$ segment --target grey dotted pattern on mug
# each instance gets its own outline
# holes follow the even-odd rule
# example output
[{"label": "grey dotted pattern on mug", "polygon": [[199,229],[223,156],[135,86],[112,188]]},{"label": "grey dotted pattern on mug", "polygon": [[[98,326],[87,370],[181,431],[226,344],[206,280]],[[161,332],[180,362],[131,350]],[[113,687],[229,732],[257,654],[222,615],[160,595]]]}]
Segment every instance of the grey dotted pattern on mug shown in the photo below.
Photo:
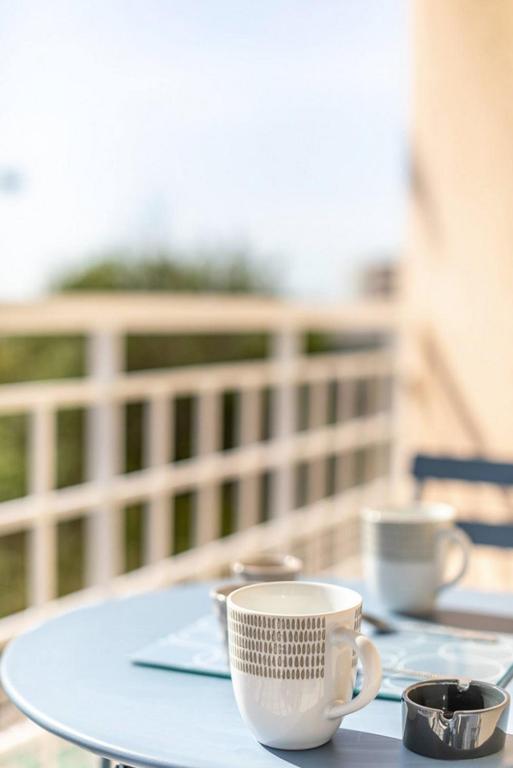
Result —
[{"label": "grey dotted pattern on mug", "polygon": [[[354,629],[357,633],[360,631],[362,619],[362,603],[357,608],[355,614],[354,625]],[[352,665],[354,671],[358,663],[358,658],[357,654],[353,649],[352,660]]]},{"label": "grey dotted pattern on mug", "polygon": [[234,610],[230,613],[230,655],[232,665],[239,671],[259,677],[279,679],[316,679],[324,677],[325,663],[326,622],[324,617],[275,617],[256,614],[249,614]]}]

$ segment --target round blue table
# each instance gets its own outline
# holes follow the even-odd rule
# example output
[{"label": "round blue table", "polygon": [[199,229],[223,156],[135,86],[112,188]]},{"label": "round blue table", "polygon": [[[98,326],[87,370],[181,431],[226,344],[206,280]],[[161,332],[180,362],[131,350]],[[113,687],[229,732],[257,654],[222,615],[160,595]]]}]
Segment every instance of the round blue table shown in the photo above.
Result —
[{"label": "round blue table", "polygon": [[[136,666],[129,661],[129,655],[153,640],[203,615],[210,610],[207,585],[196,584],[125,599],[113,600],[72,612],[43,624],[13,641],[2,657],[1,675],[6,692],[23,713],[45,729],[96,754],[123,764],[156,768],[286,768],[292,766],[327,768],[370,766],[433,766],[438,763],[408,752],[401,745],[400,706],[398,702],[376,700],[365,709],[345,719],[342,727],[330,743],[318,749],[301,752],[272,750],[259,745],[241,722],[233,697],[230,680]],[[443,598],[446,606],[501,613],[513,612],[513,600],[510,596],[452,591]],[[506,750],[500,755],[479,760],[479,767],[513,765],[513,736],[508,736]]]}]

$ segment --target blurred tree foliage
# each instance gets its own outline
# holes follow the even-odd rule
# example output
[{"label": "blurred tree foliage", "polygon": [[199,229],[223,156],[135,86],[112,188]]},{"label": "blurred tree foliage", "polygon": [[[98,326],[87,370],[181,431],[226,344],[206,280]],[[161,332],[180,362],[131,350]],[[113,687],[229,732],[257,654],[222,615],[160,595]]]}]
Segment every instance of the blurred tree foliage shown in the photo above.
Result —
[{"label": "blurred tree foliage", "polygon": [[256,266],[250,254],[242,249],[229,252],[201,251],[191,254],[160,252],[131,256],[123,252],[113,252],[102,256],[82,268],[75,269],[57,277],[52,284],[53,291],[140,291],[260,294],[268,296],[277,294],[277,274],[271,270]]}]

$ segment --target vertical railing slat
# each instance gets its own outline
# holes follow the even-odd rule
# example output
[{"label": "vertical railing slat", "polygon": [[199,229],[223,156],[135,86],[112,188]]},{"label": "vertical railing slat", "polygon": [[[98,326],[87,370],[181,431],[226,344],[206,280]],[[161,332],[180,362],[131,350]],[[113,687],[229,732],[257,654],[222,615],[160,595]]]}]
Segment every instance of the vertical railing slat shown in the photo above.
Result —
[{"label": "vertical railing slat", "polygon": [[407,333],[403,327],[396,335],[390,344],[390,351],[393,357],[393,364],[391,376],[389,396],[389,409],[392,429],[390,459],[388,476],[389,480],[389,494],[396,503],[409,498],[412,492],[408,463],[411,457],[411,442],[414,429],[411,421],[412,417],[411,401],[409,399],[407,383],[415,380],[416,357],[412,342],[415,334]]},{"label": "vertical railing slat", "polygon": [[28,570],[29,574],[28,593],[29,604],[39,606],[55,597],[57,586],[57,567],[56,524],[47,505],[47,495],[54,485],[55,479],[55,461],[56,447],[55,412],[47,407],[39,407],[30,414],[30,433],[29,462],[30,472],[29,489],[34,498],[37,517],[29,534]]},{"label": "vertical railing slat", "polygon": [[[146,404],[145,415],[145,462],[146,466],[155,468],[164,466],[172,460],[172,442],[171,437],[174,433],[172,401],[168,395],[160,393],[152,396]],[[172,549],[171,530],[171,515],[169,497],[157,487],[148,497],[144,542],[146,563],[156,562],[168,556]]]},{"label": "vertical railing slat", "polygon": [[[199,456],[207,456],[219,450],[221,418],[219,393],[215,390],[207,389],[198,393],[194,423],[196,449]],[[196,495],[194,536],[196,547],[218,538],[220,531],[220,493],[218,483],[208,480],[201,482]]]},{"label": "vertical railing slat", "polygon": [[[316,381],[310,385],[309,402],[309,423],[310,429],[316,429],[326,425],[328,412],[328,385],[326,381]],[[327,482],[327,457],[323,456],[318,459],[311,462],[309,466],[308,479],[308,502],[316,502],[326,496]]]},{"label": "vertical railing slat", "polygon": [[[380,378],[375,374],[367,380],[367,410],[369,415],[376,415],[380,409],[380,401],[381,395]],[[378,476],[380,469],[380,457],[378,451],[378,444],[376,443],[368,446],[366,450],[367,455],[366,464],[366,480],[370,480],[374,479]]]},{"label": "vertical railing slat", "polygon": [[300,336],[294,329],[284,329],[273,337],[273,359],[279,370],[279,382],[274,392],[272,407],[273,414],[272,419],[275,440],[281,444],[280,453],[280,465],[276,468],[273,486],[272,513],[273,517],[281,517],[293,509],[294,503],[294,473],[293,458],[290,454],[289,439],[294,434],[296,426],[297,388],[296,366],[300,352]]},{"label": "vertical railing slat", "polygon": [[[241,446],[250,445],[258,441],[260,437],[262,414],[262,393],[257,389],[252,388],[241,391],[239,401],[239,434]],[[257,523],[259,519],[261,485],[259,475],[252,473],[242,477],[239,484],[237,521],[238,530],[243,530]]]},{"label": "vertical railing slat", "polygon": [[123,338],[118,334],[107,331],[97,331],[88,338],[88,375],[99,385],[98,401],[88,412],[87,450],[88,477],[98,486],[104,498],[97,508],[90,511],[87,521],[86,578],[87,585],[106,584],[121,571],[122,563],[121,517],[119,506],[107,497],[110,480],[121,470],[123,421],[121,407],[112,399],[110,388],[123,368]]},{"label": "vertical railing slat", "polygon": [[[337,409],[337,422],[342,423],[349,421],[354,418],[356,411],[356,380],[352,378],[345,378],[338,383]],[[336,491],[340,492],[350,487],[353,478],[355,461],[354,452],[353,448],[350,453],[341,454],[337,455],[336,462]]]}]

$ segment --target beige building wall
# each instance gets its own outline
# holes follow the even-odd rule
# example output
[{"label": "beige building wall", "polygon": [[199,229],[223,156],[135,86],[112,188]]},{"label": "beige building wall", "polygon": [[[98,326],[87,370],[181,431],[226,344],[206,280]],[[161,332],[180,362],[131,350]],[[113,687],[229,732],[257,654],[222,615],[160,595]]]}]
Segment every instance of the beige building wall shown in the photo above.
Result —
[{"label": "beige building wall", "polygon": [[513,459],[513,0],[416,0],[413,24],[413,51],[414,61],[411,189],[412,193],[411,228],[404,276],[407,338],[405,359],[409,372],[410,411],[405,432],[413,447],[464,453],[480,452]]}]

